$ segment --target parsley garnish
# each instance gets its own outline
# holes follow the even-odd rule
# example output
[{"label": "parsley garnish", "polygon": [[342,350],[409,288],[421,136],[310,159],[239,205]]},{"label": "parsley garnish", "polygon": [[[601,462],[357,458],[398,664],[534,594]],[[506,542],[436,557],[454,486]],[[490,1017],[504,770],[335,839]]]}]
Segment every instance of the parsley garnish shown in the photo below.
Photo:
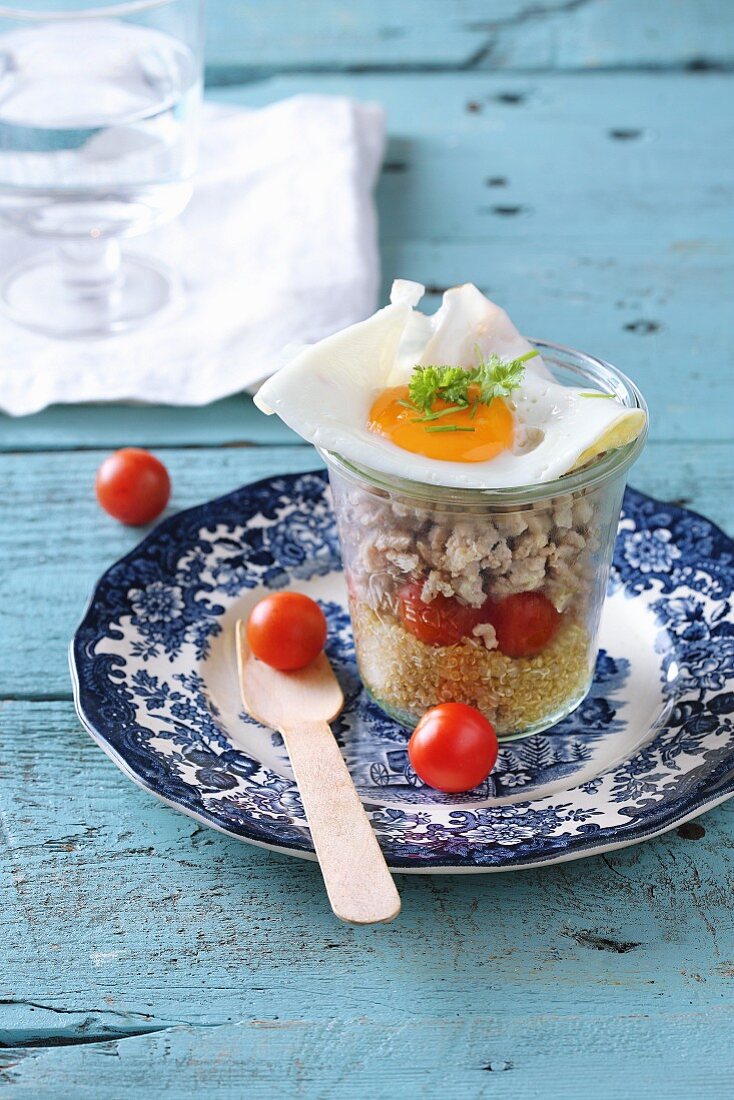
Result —
[{"label": "parsley garnish", "polygon": [[[479,403],[488,404],[496,397],[507,397],[522,383],[526,361],[538,355],[537,350],[532,350],[513,360],[505,361],[493,354],[485,359],[477,348],[478,363],[476,367],[466,369],[453,366],[416,366],[410,379],[409,388],[410,403],[400,402],[403,406],[412,407],[414,411],[424,413],[414,422],[427,423],[447,414],[471,408],[470,417],[474,417]],[[471,431],[475,429],[447,425],[426,428],[427,431],[452,430]],[[434,412],[433,407],[435,401],[439,399],[449,403],[449,408]],[[473,401],[470,397],[470,389],[473,385],[478,388],[478,394]]]},{"label": "parsley garnish", "polygon": [[510,361],[504,361],[494,354],[485,360],[480,358],[479,366],[475,369],[477,376],[475,380],[478,384],[480,389],[479,400],[487,405],[494,397],[508,397],[512,391],[520,386],[524,375],[526,361],[538,355],[537,350],[532,350],[522,356]]},{"label": "parsley garnish", "polygon": [[580,392],[579,396],[589,398],[615,399],[615,395],[607,392],[591,391],[586,392]]}]

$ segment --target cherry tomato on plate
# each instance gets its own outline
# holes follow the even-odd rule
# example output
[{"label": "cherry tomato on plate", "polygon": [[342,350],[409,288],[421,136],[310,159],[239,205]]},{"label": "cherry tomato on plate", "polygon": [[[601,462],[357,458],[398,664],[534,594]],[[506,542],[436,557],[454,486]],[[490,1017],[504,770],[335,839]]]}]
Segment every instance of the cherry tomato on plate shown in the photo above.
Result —
[{"label": "cherry tomato on plate", "polygon": [[555,635],[561,620],[561,615],[547,598],[540,592],[531,591],[509,595],[493,605],[488,617],[495,628],[498,646],[501,652],[511,658],[529,657],[540,653]]},{"label": "cherry tomato on plate", "polygon": [[272,667],[282,671],[291,671],[303,668],[312,662],[323,649],[327,635],[327,623],[323,612],[316,602],[302,593],[284,591],[269,595],[257,603],[250,614],[246,629],[248,643],[255,657]]},{"label": "cherry tomato on plate", "polygon": [[97,499],[104,510],[124,524],[135,526],[147,524],[160,515],[167,505],[171,490],[171,483],[166,467],[153,455],[145,450],[137,448],[124,448],[113,453],[104,460],[97,471],[95,486]]},{"label": "cherry tomato on plate", "polygon": [[400,619],[406,630],[428,645],[439,646],[448,646],[456,644],[466,637],[471,635],[473,629],[482,619],[482,609],[478,610],[461,603],[458,599],[440,594],[428,603],[424,602],[421,596],[423,582],[409,582],[401,588],[398,595]]},{"label": "cherry tomato on plate", "polygon": [[472,790],[485,780],[494,766],[498,753],[498,740],[492,724],[477,709],[462,703],[448,702],[429,709],[419,721],[409,741],[408,752],[411,765],[419,777],[430,786],[443,792],[454,793]]}]

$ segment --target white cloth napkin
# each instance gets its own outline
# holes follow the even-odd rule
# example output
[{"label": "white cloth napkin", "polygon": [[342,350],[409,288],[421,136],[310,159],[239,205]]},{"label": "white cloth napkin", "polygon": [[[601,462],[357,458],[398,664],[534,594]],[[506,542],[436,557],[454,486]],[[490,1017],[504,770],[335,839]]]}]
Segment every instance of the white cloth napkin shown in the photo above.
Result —
[{"label": "white cloth napkin", "polygon": [[[373,188],[384,149],[384,114],[380,106],[337,97],[302,95],[254,111],[204,104],[199,165],[193,200],[178,220],[123,246],[162,259],[180,273],[186,291],[181,301],[147,325],[127,334],[102,340],[60,341],[28,332],[0,315],[0,408],[13,415],[30,414],[52,403],[128,400],[197,406],[254,385],[277,369],[285,345],[315,341],[370,314],[375,309],[379,275]],[[0,231],[0,265],[5,268],[34,246],[16,233]]]}]

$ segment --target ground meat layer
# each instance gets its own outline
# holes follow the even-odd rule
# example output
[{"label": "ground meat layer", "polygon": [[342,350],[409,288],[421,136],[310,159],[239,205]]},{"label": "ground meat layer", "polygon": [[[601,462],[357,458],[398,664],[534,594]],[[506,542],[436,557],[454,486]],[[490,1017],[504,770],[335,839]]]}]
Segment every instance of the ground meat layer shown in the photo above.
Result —
[{"label": "ground meat layer", "polygon": [[422,599],[429,604],[437,595],[452,596],[476,608],[489,596],[496,599],[519,592],[541,590],[560,612],[584,602],[598,569],[599,517],[590,496],[562,497],[543,507],[514,513],[452,516],[425,508],[412,507],[362,491],[359,487],[339,487],[340,532],[348,571],[363,601],[379,612],[396,610],[396,593],[408,579],[422,582]]},{"label": "ground meat layer", "polygon": [[447,701],[464,702],[478,708],[492,721],[499,736],[505,736],[528,730],[582,695],[586,688],[593,656],[588,632],[576,622],[566,621],[542,653],[532,658],[511,659],[495,649],[489,651],[480,639],[469,639],[450,647],[428,646],[409,633],[396,620],[381,617],[366,604],[353,601],[351,611],[362,679],[377,701],[387,708],[418,719],[428,707]]}]

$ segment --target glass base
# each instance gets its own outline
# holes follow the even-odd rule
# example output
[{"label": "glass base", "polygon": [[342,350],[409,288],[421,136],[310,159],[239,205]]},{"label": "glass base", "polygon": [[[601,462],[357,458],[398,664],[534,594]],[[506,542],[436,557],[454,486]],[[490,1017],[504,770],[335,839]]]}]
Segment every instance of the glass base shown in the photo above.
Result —
[{"label": "glass base", "polygon": [[6,275],[0,287],[0,307],[9,318],[20,325],[49,336],[61,338],[98,337],[111,336],[142,325],[171,303],[178,290],[177,280],[171,271],[157,261],[137,256],[126,256],[117,262],[107,279],[102,271],[89,278],[81,265],[78,277],[54,252],[33,257],[14,267]]}]

